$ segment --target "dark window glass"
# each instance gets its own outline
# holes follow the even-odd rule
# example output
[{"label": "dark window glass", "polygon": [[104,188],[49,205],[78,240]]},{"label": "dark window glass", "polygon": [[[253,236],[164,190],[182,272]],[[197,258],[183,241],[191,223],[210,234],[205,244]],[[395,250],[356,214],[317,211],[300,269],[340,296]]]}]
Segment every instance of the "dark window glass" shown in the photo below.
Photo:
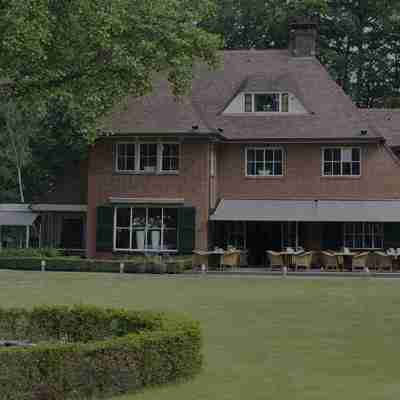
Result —
[{"label": "dark window glass", "polygon": [[283,153],[282,150],[275,150],[274,154],[275,160],[276,161],[282,161],[283,157]]},{"label": "dark window glass", "polygon": [[256,94],[254,95],[255,105],[255,111],[258,112],[279,112],[279,94]]},{"label": "dark window glass", "polygon": [[341,175],[341,164],[336,162],[334,163],[333,164],[333,175]]},{"label": "dark window glass", "polygon": [[252,94],[245,94],[245,112],[252,112]]},{"label": "dark window glass", "polygon": [[255,165],[255,163],[253,162],[248,162],[247,165],[247,175],[255,175],[256,170]]},{"label": "dark window glass", "polygon": [[324,175],[332,175],[333,173],[333,167],[332,163],[328,162],[327,161],[324,165]]},{"label": "dark window glass", "polygon": [[340,162],[341,160],[341,149],[339,148],[335,149],[332,150],[333,157],[333,161],[337,161]]},{"label": "dark window glass", "polygon": [[333,153],[331,149],[325,149],[324,152],[324,160],[327,161],[333,161],[333,156],[332,152]]},{"label": "dark window glass", "polygon": [[118,229],[117,227],[116,238],[116,247],[119,249],[129,249],[130,247],[130,233],[129,229]]},{"label": "dark window glass", "polygon": [[167,228],[176,229],[177,227],[177,209],[175,208],[167,208],[165,209],[164,210],[164,219],[163,224],[164,222],[164,227]]},{"label": "dark window glass", "polygon": [[248,150],[247,151],[247,161],[255,161],[255,151],[250,149]]},{"label": "dark window glass", "polygon": [[130,227],[130,223],[131,209],[129,208],[117,208],[117,222],[116,220],[117,227],[122,228],[128,228]]},{"label": "dark window glass", "polygon": [[162,170],[165,171],[177,171],[179,168],[179,145],[177,144],[164,144],[162,147]]},{"label": "dark window glass", "polygon": [[342,174],[345,175],[351,175],[352,173],[351,163],[349,162],[344,162],[342,165]]},{"label": "dark window glass", "polygon": [[357,161],[357,163],[352,163],[352,175],[360,175],[360,165]]},{"label": "dark window glass", "polygon": [[352,151],[352,161],[360,161],[360,149],[356,148],[353,148]]},{"label": "dark window glass", "polygon": [[283,175],[283,171],[282,164],[281,162],[275,164],[275,170],[274,174],[277,175]]},{"label": "dark window glass", "polygon": [[265,158],[267,162],[275,160],[274,159],[274,151],[272,150],[266,150],[265,153]]},{"label": "dark window glass", "polygon": [[155,172],[157,168],[157,144],[141,144],[140,147],[140,170],[146,172]]}]

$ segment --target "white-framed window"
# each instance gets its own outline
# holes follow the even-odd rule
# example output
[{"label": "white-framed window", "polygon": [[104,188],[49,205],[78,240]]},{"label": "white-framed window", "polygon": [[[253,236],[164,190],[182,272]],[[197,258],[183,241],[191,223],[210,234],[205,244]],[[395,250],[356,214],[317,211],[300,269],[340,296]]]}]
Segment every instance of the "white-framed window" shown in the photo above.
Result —
[{"label": "white-framed window", "polygon": [[249,113],[252,112],[263,112],[261,113],[270,112],[289,112],[289,94],[280,92],[272,93],[244,93],[244,111]]},{"label": "white-framed window", "polygon": [[252,147],[246,148],[246,176],[283,176],[284,172],[284,152],[283,148],[279,147],[274,147]]},{"label": "white-framed window", "polygon": [[177,226],[178,212],[178,208],[148,207],[115,207],[114,214],[114,249],[117,251],[165,251],[176,252],[178,244],[178,231]]},{"label": "white-framed window", "polygon": [[281,223],[281,227],[282,249],[290,248],[297,249],[299,245],[298,224],[298,222],[294,222],[290,221],[291,222],[283,222]]},{"label": "white-framed window", "polygon": [[384,232],[382,223],[373,223],[360,222],[356,223],[344,223],[344,247],[355,249],[382,249],[384,242]]},{"label": "white-framed window", "polygon": [[322,150],[322,176],[361,176],[361,148],[357,147],[324,147]]},{"label": "white-framed window", "polygon": [[116,144],[115,169],[118,172],[143,173],[179,173],[180,149],[180,145],[177,143],[150,143],[145,142],[141,143],[131,142],[122,142]]}]

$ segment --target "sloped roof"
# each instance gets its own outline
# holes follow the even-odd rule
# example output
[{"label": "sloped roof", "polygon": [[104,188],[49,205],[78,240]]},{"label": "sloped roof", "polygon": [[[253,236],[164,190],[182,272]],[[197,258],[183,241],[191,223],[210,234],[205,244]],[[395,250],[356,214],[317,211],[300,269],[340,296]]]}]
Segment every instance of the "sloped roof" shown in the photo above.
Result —
[{"label": "sloped roof", "polygon": [[[316,58],[293,58],[287,50],[228,50],[222,52],[223,66],[214,72],[204,65],[199,65],[195,71],[195,76],[190,94],[184,97],[181,102],[176,102],[170,92],[168,83],[163,79],[155,83],[153,93],[142,98],[129,98],[125,107],[121,106],[106,119],[104,129],[120,134],[176,132],[189,132],[194,124],[199,126],[199,132],[212,132],[222,128],[224,137],[231,140],[256,140],[269,139],[273,140],[294,139],[333,139],[364,140],[381,138],[380,134],[363,117],[351,100],[331,78],[326,70]],[[244,88],[257,88],[264,90],[284,90],[292,92],[302,101],[309,114],[305,115],[276,114],[272,115],[226,114],[222,113],[230,101]],[[368,130],[368,135],[361,137],[361,130]]]},{"label": "sloped roof", "polygon": [[363,114],[369,121],[372,124],[381,132],[387,141],[390,146],[396,147],[400,146],[400,109],[360,109]]}]

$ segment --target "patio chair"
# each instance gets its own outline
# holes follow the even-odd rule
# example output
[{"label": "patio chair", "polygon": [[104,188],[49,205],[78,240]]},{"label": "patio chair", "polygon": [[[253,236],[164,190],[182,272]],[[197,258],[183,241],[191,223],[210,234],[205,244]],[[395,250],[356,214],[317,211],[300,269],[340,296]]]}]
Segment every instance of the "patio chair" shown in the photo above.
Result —
[{"label": "patio chair", "polygon": [[303,268],[307,270],[310,270],[314,252],[313,251],[309,251],[304,253],[295,255],[295,268],[297,272],[298,268]]},{"label": "patio chair", "polygon": [[354,271],[358,269],[360,270],[364,270],[367,266],[368,261],[370,253],[368,252],[361,252],[363,253],[356,254],[356,255],[352,257],[352,271]]},{"label": "patio chair", "polygon": [[393,265],[393,258],[390,256],[382,252],[376,251],[374,254],[375,264],[375,268],[382,271],[387,270],[392,271]]},{"label": "patio chair", "polygon": [[229,267],[233,268],[235,267],[239,267],[240,261],[241,252],[236,250],[232,250],[224,253],[221,258],[221,266],[224,267]]},{"label": "patio chair", "polygon": [[267,253],[270,265],[270,269],[276,268],[283,269],[284,265],[284,259],[282,253],[274,251],[270,250],[272,251],[267,251]]},{"label": "patio chair", "polygon": [[338,263],[337,257],[333,254],[327,251],[321,251],[321,256],[322,266],[327,270],[337,270],[339,266]]},{"label": "patio chair", "polygon": [[204,265],[206,270],[208,270],[209,262],[209,256],[206,254],[197,253],[195,252],[192,257],[192,268],[194,271],[200,269]]}]

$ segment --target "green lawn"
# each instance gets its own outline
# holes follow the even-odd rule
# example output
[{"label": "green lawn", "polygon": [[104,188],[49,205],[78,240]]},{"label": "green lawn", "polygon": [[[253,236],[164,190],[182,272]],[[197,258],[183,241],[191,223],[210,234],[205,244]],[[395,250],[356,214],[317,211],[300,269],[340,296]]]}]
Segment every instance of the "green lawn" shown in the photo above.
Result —
[{"label": "green lawn", "polygon": [[192,381],[179,385],[147,390],[139,394],[121,397],[117,400],[206,400],[210,399],[227,400],[257,399],[290,400],[330,399],[339,400],[400,399],[400,349],[400,280],[346,279],[303,279],[216,277],[212,278],[190,277],[140,277],[133,275],[103,274],[12,272],[0,271],[0,305],[5,306],[32,306],[38,304],[65,304],[84,303],[138,309],[162,309],[183,312],[201,321],[204,331],[205,368],[202,374]]}]

